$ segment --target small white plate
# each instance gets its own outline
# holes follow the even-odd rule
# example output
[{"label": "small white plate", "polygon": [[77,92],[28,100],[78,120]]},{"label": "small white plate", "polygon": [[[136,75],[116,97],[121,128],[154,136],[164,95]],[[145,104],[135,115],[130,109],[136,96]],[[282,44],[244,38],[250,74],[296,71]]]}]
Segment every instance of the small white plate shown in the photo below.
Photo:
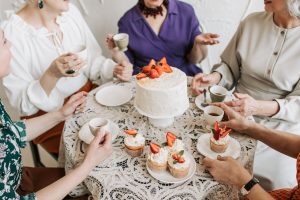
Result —
[{"label": "small white plate", "polygon": [[131,100],[132,96],[133,96],[132,92],[128,87],[116,85],[112,85],[110,86],[104,87],[99,89],[96,94],[95,97],[97,102],[105,106],[119,106],[124,104]]},{"label": "small white plate", "polygon": [[150,175],[156,179],[162,182],[167,183],[181,183],[186,181],[191,178],[194,174],[196,170],[196,163],[194,158],[190,153],[186,151],[186,154],[190,157],[191,161],[191,165],[188,173],[187,176],[186,176],[182,178],[176,178],[172,176],[168,170],[163,171],[161,172],[157,172],[153,171],[149,168],[147,164],[146,163],[146,167]]},{"label": "small white plate", "polygon": [[[198,95],[195,99],[195,103],[198,108],[202,110],[206,107],[204,107],[200,104],[203,103],[204,103],[204,96],[205,95],[202,94]],[[211,103],[211,99],[209,93],[207,93],[206,98],[206,103],[209,103],[207,104]],[[226,96],[224,101],[231,101],[233,99],[232,95],[228,95]]]},{"label": "small white plate", "polygon": [[235,139],[231,137],[230,138],[228,146],[225,152],[223,153],[217,153],[211,150],[210,145],[210,134],[204,134],[200,136],[197,143],[197,148],[198,152],[205,156],[210,158],[213,159],[217,159],[217,157],[218,155],[223,156],[230,156],[236,159],[240,156],[241,147],[238,141]]},{"label": "small white plate", "polygon": [[[80,139],[87,144],[91,144],[89,143],[94,139],[94,135],[90,132],[89,125],[89,123],[88,122],[84,124],[79,131],[78,134],[79,139]],[[114,122],[109,121],[108,133],[109,131],[112,135],[112,142],[115,139],[120,132],[120,130],[117,124],[113,123]]]}]

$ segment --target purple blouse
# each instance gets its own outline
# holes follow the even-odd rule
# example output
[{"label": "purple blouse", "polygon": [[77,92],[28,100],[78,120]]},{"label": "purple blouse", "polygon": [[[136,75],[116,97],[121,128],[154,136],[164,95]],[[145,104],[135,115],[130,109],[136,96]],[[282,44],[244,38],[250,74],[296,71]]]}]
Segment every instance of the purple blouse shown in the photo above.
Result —
[{"label": "purple blouse", "polygon": [[192,6],[186,3],[175,0],[169,0],[168,11],[166,18],[163,23],[158,35],[156,35],[139,10],[138,6],[135,6],[125,13],[118,23],[120,33],[125,33],[129,34],[129,43],[128,50],[125,52],[131,62],[134,66],[134,74],[138,73],[140,68],[148,64],[152,58],[158,61],[165,56],[169,64],[180,69],[188,75],[193,76],[202,71],[200,68],[193,64],[189,63],[186,57],[193,47],[195,37],[200,34],[199,23]]}]

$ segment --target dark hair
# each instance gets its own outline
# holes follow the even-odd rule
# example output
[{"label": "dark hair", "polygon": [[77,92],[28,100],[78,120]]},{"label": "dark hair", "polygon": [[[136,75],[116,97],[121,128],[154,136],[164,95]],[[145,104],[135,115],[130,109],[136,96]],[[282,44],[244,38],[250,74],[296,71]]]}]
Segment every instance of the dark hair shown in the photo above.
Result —
[{"label": "dark hair", "polygon": [[163,4],[167,9],[169,2],[169,0],[164,0],[162,4],[162,5],[158,6],[159,7],[153,8],[149,8],[145,5],[144,0],[139,0],[137,4],[140,10],[146,17],[147,18],[149,16],[153,16],[155,18],[159,13],[162,17],[163,13],[162,15],[163,8],[162,7]]}]

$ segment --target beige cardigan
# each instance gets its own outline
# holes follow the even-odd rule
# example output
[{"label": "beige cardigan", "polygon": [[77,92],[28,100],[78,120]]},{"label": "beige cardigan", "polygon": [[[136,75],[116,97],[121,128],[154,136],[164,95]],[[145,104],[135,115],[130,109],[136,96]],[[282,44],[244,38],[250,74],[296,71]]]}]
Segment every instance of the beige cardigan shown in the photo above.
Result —
[{"label": "beige cardigan", "polygon": [[266,117],[255,117],[259,122],[269,127],[294,132],[300,134],[300,54],[300,27],[289,29],[284,29],[275,25],[273,21],[273,14],[262,12],[249,15],[240,25],[235,35],[221,56],[222,60],[221,64],[214,66],[212,71],[216,71],[222,74],[222,78],[219,84],[229,88],[236,86],[236,92],[248,94],[258,100],[275,100],[279,103],[280,111],[270,118]]}]

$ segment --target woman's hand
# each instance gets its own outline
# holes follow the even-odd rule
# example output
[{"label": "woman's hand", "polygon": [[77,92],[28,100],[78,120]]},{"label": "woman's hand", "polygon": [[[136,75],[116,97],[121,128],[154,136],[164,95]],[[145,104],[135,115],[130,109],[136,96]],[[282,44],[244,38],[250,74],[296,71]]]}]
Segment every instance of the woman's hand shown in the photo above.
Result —
[{"label": "woman's hand", "polygon": [[[78,75],[79,74],[78,72],[85,64],[85,62],[79,58],[76,54],[71,53],[67,53],[67,54],[62,55],[53,61],[50,66],[46,72],[47,73],[56,78],[67,77],[74,77]],[[69,69],[69,74],[68,72]]]},{"label": "woman's hand", "polygon": [[133,70],[133,65],[130,63],[126,61],[123,61],[123,62],[115,67],[113,71],[113,75],[119,79],[123,81],[130,81],[132,76]]},{"label": "woman's hand", "polygon": [[87,151],[83,164],[87,165],[90,169],[92,169],[99,164],[109,157],[112,153],[112,137],[110,133],[104,133],[99,130],[96,135],[95,137],[90,144]]},{"label": "woman's hand", "polygon": [[246,130],[250,128],[249,127],[253,125],[252,122],[243,117],[240,113],[237,112],[232,108],[228,106],[224,103],[214,103],[212,104],[221,107],[224,111],[228,118],[228,121],[224,121],[220,122],[220,125],[223,126],[227,125],[226,126],[235,130],[239,132],[241,132],[245,133]]},{"label": "woman's hand", "polygon": [[220,79],[221,81],[221,76],[218,72],[214,72],[210,74],[206,74],[200,73],[195,76],[192,81],[192,88],[193,92],[197,95],[201,94],[206,87],[219,83]]},{"label": "woman's hand", "polygon": [[257,115],[260,111],[260,109],[262,109],[258,101],[253,98],[247,94],[236,93],[234,94],[237,99],[229,102],[225,102],[226,104],[227,105],[231,107],[237,112],[244,116],[248,116]]},{"label": "woman's hand", "polygon": [[83,91],[84,92],[80,92],[71,96],[69,100],[67,102],[59,111],[61,114],[63,118],[63,120],[65,120],[71,116],[74,112],[81,112],[84,110],[86,103],[86,97],[88,93]]},{"label": "woman's hand", "polygon": [[219,35],[217,34],[207,33],[203,33],[201,34],[197,36],[196,35],[195,42],[196,44],[205,45],[211,45],[218,44],[219,42],[219,41],[215,39],[219,37]]},{"label": "woman's hand", "polygon": [[113,50],[116,46],[113,40],[113,34],[108,34],[106,38],[106,43],[107,47],[109,50]]},{"label": "woman's hand", "polygon": [[250,181],[252,177],[246,169],[242,167],[240,163],[232,158],[233,157],[224,157],[218,156],[216,161],[207,157],[203,159],[202,163],[209,171],[215,180],[219,182],[237,186],[239,188],[240,188],[249,181]]}]

